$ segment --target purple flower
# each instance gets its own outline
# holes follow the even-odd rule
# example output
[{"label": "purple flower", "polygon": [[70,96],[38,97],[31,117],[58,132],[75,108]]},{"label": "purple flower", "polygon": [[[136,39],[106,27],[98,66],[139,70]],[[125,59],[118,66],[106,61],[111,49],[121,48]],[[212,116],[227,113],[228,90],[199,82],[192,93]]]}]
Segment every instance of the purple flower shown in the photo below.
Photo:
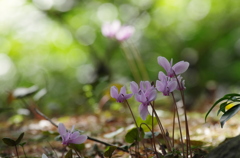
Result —
[{"label": "purple flower", "polygon": [[158,64],[163,67],[166,71],[167,72],[167,76],[172,77],[176,76],[175,75],[176,73],[176,75],[184,73],[188,68],[189,67],[189,63],[184,61],[181,61],[172,66],[172,58],[170,63],[165,57],[159,56],[158,59]]},{"label": "purple flower", "polygon": [[180,75],[178,75],[176,80],[176,78],[173,78],[173,80],[177,82],[177,79],[179,83],[176,89],[178,90],[182,90],[186,89],[185,84],[185,79],[184,81]]},{"label": "purple flower", "polygon": [[79,135],[81,134],[77,131],[74,132],[74,126],[72,126],[72,130],[71,131],[67,131],[64,125],[65,124],[60,123],[58,126],[58,132],[59,132],[62,139],[62,143],[63,145],[76,144],[80,144],[84,143],[87,139],[87,136],[85,135]]},{"label": "purple flower", "polygon": [[128,99],[132,97],[131,96],[134,94],[126,94],[126,87],[124,86],[120,89],[120,93],[118,93],[118,90],[116,86],[112,86],[110,92],[111,97],[116,99],[118,103],[119,102],[123,102]]},{"label": "purple flower", "polygon": [[140,90],[144,92],[145,92],[150,89],[154,89],[154,85],[153,87],[149,81],[141,81],[140,84],[140,89],[137,83],[133,81],[130,83],[130,87],[133,93],[134,94],[138,93]]},{"label": "purple flower", "polygon": [[121,25],[120,21],[116,20],[112,22],[110,22],[112,23],[108,22],[104,24],[103,24],[101,29],[102,33],[105,37],[114,38],[119,41],[123,41],[126,40],[131,37],[135,30],[133,26],[121,26]]},{"label": "purple flower", "polygon": [[162,92],[164,96],[169,96],[170,93],[174,91],[177,87],[177,81],[167,76],[162,72],[159,72],[158,78],[160,79],[156,81],[156,89],[161,92]]},{"label": "purple flower", "polygon": [[149,106],[152,100],[153,102],[156,98],[157,94],[156,90],[153,85],[152,87],[149,81],[141,81],[140,84],[140,88],[138,88],[138,85],[134,81],[130,83],[131,89],[132,91],[135,95],[135,99],[139,102],[141,103],[139,107],[139,111],[140,115],[143,120],[146,120],[147,115],[149,114],[148,109],[148,104]]},{"label": "purple flower", "polygon": [[102,33],[105,37],[114,38],[116,34],[119,30],[121,26],[121,25],[120,21],[116,20],[112,22],[113,23],[108,22],[104,24],[103,23],[102,29]]},{"label": "purple flower", "polygon": [[116,34],[116,38],[118,41],[122,41],[126,40],[131,37],[135,30],[133,26],[122,26]]}]

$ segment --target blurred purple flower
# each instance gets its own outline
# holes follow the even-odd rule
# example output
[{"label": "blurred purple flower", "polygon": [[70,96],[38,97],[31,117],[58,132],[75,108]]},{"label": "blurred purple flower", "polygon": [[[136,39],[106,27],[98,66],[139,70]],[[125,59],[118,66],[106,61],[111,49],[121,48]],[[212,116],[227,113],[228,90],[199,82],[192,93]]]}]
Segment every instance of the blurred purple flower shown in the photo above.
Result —
[{"label": "blurred purple flower", "polygon": [[171,78],[167,76],[162,72],[159,72],[158,78],[160,79],[156,81],[156,89],[161,92],[162,92],[164,96],[169,96],[170,93],[174,91],[177,87],[178,85],[176,80],[174,80]]},{"label": "blurred purple flower", "polygon": [[116,86],[112,86],[110,92],[111,97],[116,99],[118,103],[119,102],[123,102],[128,99],[132,97],[133,94],[126,94],[126,87],[124,86],[120,89],[120,93],[118,93],[118,90]]},{"label": "blurred purple flower", "polygon": [[58,126],[58,132],[59,132],[62,139],[62,143],[63,145],[76,144],[80,144],[84,143],[87,139],[87,136],[85,135],[79,135],[81,134],[77,131],[74,132],[74,126],[72,126],[72,130],[71,131],[67,131],[64,125],[65,124],[60,123]]},{"label": "blurred purple flower", "polygon": [[140,88],[138,88],[138,86],[136,82],[132,81],[130,84],[131,89],[132,91],[135,95],[135,99],[139,102],[141,103],[139,107],[139,111],[140,115],[143,120],[146,120],[147,115],[149,114],[148,109],[148,104],[149,106],[152,100],[153,102],[156,98],[157,94],[157,92],[153,85],[152,87],[149,81],[141,81],[140,84]]},{"label": "blurred purple flower", "polygon": [[105,37],[114,38],[116,34],[119,30],[121,28],[121,24],[120,21],[116,20],[114,21],[110,23],[111,22],[106,22],[106,23],[102,25],[102,33]]},{"label": "blurred purple flower", "polygon": [[120,21],[116,20],[112,22],[107,22],[104,24],[103,24],[101,29],[102,33],[105,37],[114,38],[118,40],[118,41],[122,41],[126,40],[131,37],[135,30],[133,26],[121,26],[121,25]]},{"label": "blurred purple flower", "polygon": [[189,63],[184,61],[181,61],[172,66],[172,58],[170,62],[164,57],[160,56],[159,56],[157,60],[158,60],[158,64],[163,67],[166,71],[167,72],[167,76],[171,77],[175,77],[173,76],[184,73],[188,68],[189,67]]},{"label": "blurred purple flower", "polygon": [[118,41],[122,41],[126,40],[131,37],[135,30],[133,26],[122,26],[118,32],[116,34],[116,38]]}]

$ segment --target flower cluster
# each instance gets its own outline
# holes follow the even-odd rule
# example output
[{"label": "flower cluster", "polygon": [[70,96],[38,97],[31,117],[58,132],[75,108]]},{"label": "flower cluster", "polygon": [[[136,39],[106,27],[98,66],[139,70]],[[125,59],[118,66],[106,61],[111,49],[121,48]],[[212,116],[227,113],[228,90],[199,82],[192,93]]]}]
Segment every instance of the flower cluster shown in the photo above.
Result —
[{"label": "flower cluster", "polygon": [[131,37],[135,30],[133,26],[121,26],[121,25],[120,21],[116,20],[112,22],[106,22],[106,23],[102,25],[102,33],[105,37],[114,38],[119,41],[123,41],[126,40]]},{"label": "flower cluster", "polygon": [[65,124],[60,123],[58,126],[58,132],[59,132],[62,139],[62,143],[63,145],[76,144],[80,144],[84,143],[87,139],[87,136],[85,135],[79,135],[81,134],[77,131],[74,132],[74,126],[72,126],[72,130],[70,131],[66,130],[66,129],[64,125]]},{"label": "flower cluster", "polygon": [[164,57],[159,56],[158,59],[158,64],[164,68],[167,74],[166,76],[162,71],[159,72],[158,77],[159,80],[156,81],[156,86],[152,85],[149,81],[141,81],[139,86],[136,82],[132,81],[130,84],[130,88],[132,92],[131,94],[127,94],[126,92],[126,88],[127,87],[123,86],[118,94],[118,89],[114,86],[111,87],[111,92],[110,90],[111,97],[116,99],[117,102],[123,102],[133,96],[135,97],[135,100],[141,103],[139,107],[139,112],[142,119],[145,120],[149,113],[148,110],[148,106],[152,104],[150,103],[155,100],[157,96],[157,91],[162,92],[164,96],[169,96],[173,91],[178,90],[183,90],[187,87],[185,87],[185,82],[182,78],[180,74],[184,73],[188,68],[189,67],[189,63],[184,61],[179,62],[174,65],[172,65],[172,59],[170,62]]}]

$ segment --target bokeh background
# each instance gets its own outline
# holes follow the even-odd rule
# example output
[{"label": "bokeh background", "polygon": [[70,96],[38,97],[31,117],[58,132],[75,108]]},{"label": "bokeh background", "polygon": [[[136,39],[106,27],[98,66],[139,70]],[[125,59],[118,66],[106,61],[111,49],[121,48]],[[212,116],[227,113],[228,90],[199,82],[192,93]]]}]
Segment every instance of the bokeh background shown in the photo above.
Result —
[{"label": "bokeh background", "polygon": [[[225,1],[205,0],[116,0],[110,1],[101,0],[0,0],[0,107],[2,112],[10,108],[7,113],[1,113],[1,117],[9,116],[9,112],[13,114],[26,114],[25,107],[22,101],[13,97],[13,93],[16,88],[37,86],[39,91],[25,99],[33,107],[37,107],[49,116],[70,115],[78,115],[95,112],[104,107],[110,108],[114,100],[109,99],[109,87],[114,84],[127,85],[133,80],[138,80],[133,76],[128,62],[133,63],[134,59],[128,60],[126,55],[138,52],[145,67],[150,81],[156,81],[159,70],[163,70],[157,63],[157,56],[163,56],[169,59],[173,58],[174,63],[183,60],[190,62],[190,69],[183,75],[186,82],[186,92],[189,109],[198,110],[207,102],[211,103],[218,95],[222,95],[226,92],[238,92],[240,76],[240,1],[232,0]],[[104,22],[119,19],[123,24],[135,26],[134,35],[127,41],[121,43],[103,36],[101,32],[101,27]]]}]

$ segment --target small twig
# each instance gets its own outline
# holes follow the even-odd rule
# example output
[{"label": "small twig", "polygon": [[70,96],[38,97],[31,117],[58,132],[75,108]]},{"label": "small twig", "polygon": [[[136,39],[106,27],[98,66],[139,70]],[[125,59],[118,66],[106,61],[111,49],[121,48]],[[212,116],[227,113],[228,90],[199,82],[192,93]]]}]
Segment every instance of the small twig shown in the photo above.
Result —
[{"label": "small twig", "polygon": [[[37,109],[35,107],[35,111],[40,115],[50,122],[51,124],[57,128],[58,128],[58,125],[55,123],[49,118]],[[89,136],[87,136],[89,140],[100,143],[106,146],[114,146],[114,145],[107,143],[97,139],[93,138]],[[129,153],[129,151],[125,149],[118,147],[117,148],[117,149],[127,153]]]}]

